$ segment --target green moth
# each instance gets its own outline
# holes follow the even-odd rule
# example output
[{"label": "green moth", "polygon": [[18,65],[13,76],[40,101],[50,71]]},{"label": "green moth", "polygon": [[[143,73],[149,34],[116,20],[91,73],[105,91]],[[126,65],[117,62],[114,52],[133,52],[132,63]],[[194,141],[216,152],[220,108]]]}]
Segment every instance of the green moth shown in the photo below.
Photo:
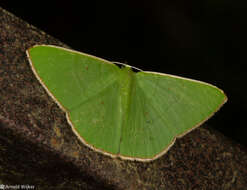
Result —
[{"label": "green moth", "polygon": [[60,47],[48,45],[37,45],[27,50],[27,54],[33,71],[35,75],[47,92],[66,113],[67,120],[73,131],[84,144],[96,151],[112,157],[118,157],[125,159],[143,161],[150,161],[155,159],[167,152],[169,148],[173,145],[176,139],[184,135],[200,125],[212,116],[227,100],[223,91],[212,85],[199,81],[171,75],[153,72],[133,72],[131,66],[123,64],[121,68],[111,62],[83,53]]}]

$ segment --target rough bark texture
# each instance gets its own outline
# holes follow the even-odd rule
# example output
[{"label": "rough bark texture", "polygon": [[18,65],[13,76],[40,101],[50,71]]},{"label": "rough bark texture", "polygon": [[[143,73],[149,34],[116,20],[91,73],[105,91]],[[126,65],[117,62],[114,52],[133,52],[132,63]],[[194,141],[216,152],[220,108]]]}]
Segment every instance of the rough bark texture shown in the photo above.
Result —
[{"label": "rough bark texture", "polygon": [[226,138],[222,135],[209,127],[200,127],[182,138],[177,140],[174,146],[161,158],[149,163],[143,163],[113,159],[90,150],[81,143],[73,133],[66,121],[65,115],[47,94],[33,74],[30,67],[25,53],[26,49],[35,44],[52,44],[67,47],[57,40],[0,8],[0,184],[26,184],[33,185],[38,189],[129,189],[170,189],[241,189],[247,188],[247,154],[246,149]]}]

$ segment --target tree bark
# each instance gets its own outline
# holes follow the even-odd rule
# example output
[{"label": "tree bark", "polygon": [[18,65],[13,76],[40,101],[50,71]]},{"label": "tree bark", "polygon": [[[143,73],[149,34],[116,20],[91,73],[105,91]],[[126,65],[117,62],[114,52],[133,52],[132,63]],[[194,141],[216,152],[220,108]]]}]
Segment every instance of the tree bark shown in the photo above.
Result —
[{"label": "tree bark", "polygon": [[25,52],[28,48],[36,44],[51,44],[66,47],[66,45],[0,8],[0,185],[33,185],[37,189],[136,189],[208,189],[243,189],[247,187],[247,151],[240,145],[231,141],[210,127],[202,126],[176,141],[175,145],[164,155],[153,162],[145,163],[113,159],[93,151],[82,144],[73,133],[65,118],[65,114],[48,95],[39,83],[32,72]]}]

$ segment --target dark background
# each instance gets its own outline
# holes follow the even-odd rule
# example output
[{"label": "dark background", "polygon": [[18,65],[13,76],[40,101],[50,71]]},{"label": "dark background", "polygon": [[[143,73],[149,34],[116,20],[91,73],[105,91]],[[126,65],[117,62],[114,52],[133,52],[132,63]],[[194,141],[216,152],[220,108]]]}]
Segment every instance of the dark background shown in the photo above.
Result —
[{"label": "dark background", "polygon": [[137,0],[99,1],[64,1],[53,0],[49,2],[39,1],[11,1],[4,0],[0,2],[0,6],[49,34],[59,39],[74,49],[113,61],[122,62],[146,70],[172,74],[199,80],[213,84],[224,90],[229,100],[218,113],[212,118],[207,123],[236,141],[246,146],[247,142],[246,111],[247,107],[246,88],[246,71],[245,66],[247,62],[246,53],[246,34],[247,12],[246,5],[241,1],[216,0],[176,0],[170,1],[158,0]]}]

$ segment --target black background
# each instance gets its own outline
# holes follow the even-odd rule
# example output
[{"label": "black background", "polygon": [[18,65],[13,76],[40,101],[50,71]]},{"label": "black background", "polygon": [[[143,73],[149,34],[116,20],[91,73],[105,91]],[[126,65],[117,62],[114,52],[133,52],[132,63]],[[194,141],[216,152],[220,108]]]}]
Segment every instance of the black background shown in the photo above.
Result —
[{"label": "black background", "polygon": [[246,36],[247,32],[246,27],[247,19],[246,6],[242,1],[216,0],[175,0],[171,1],[157,0],[148,0],[88,1],[64,1],[53,0],[49,2],[41,1],[6,1],[0,1],[0,6],[4,8],[49,34],[59,39],[74,49],[113,61],[126,63],[144,70],[154,71],[182,76],[207,82],[215,85],[224,90],[228,97],[228,101],[218,113],[212,118],[207,123],[236,141],[247,145],[246,111],[247,107],[246,88]]}]

